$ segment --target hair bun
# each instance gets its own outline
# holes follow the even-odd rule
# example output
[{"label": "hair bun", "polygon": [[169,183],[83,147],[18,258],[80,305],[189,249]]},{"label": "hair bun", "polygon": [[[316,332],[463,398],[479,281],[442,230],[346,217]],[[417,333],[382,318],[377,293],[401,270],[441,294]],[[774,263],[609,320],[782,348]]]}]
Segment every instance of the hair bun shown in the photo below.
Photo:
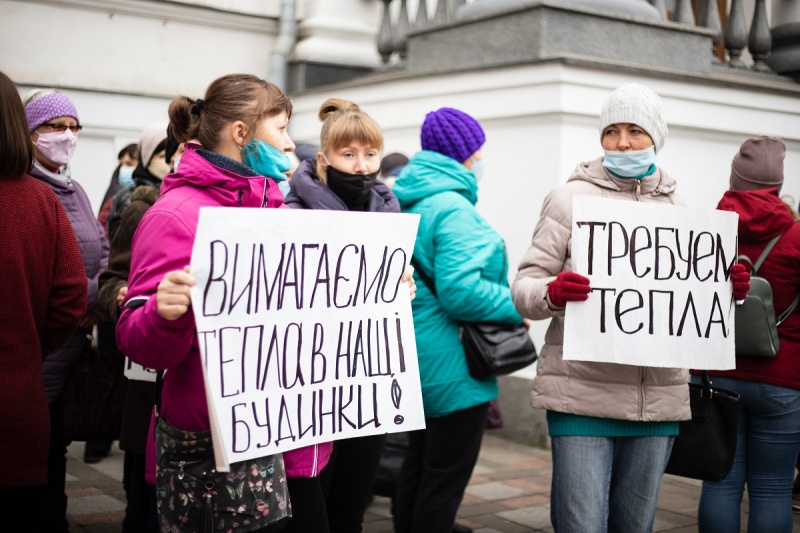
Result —
[{"label": "hair bun", "polygon": [[318,116],[319,120],[323,122],[331,115],[339,111],[360,111],[359,106],[353,102],[348,100],[337,98],[330,98],[321,105]]}]

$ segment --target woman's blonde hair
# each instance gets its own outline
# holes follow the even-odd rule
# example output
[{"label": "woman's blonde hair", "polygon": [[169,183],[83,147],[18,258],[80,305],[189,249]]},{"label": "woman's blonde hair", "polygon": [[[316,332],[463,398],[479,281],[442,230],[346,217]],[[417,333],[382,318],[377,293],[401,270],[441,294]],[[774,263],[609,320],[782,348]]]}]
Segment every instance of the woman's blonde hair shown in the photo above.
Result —
[{"label": "woman's blonde hair", "polygon": [[[384,146],[383,133],[376,121],[360,109],[358,105],[350,101],[336,98],[330,98],[324,102],[320,108],[318,116],[322,124],[319,150],[327,156],[328,152],[346,146],[354,141],[377,149],[382,153]],[[317,165],[317,173],[322,182],[327,183],[327,174],[322,164],[318,160]]]},{"label": "woman's blonde hair", "polygon": [[781,199],[795,220],[800,220],[800,213],[795,209],[794,205],[796,205],[794,198],[790,195],[782,195]]}]

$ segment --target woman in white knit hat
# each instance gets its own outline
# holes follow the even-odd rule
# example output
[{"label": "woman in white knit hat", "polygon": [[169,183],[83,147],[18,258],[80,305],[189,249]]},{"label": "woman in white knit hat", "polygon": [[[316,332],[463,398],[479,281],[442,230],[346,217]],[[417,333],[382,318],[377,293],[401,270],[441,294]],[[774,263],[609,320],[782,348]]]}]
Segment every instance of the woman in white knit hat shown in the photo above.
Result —
[{"label": "woman in white knit hat", "polygon": [[[591,289],[589,279],[571,270],[570,246],[573,196],[590,196],[662,204],[683,204],[675,194],[676,181],[656,164],[656,156],[665,143],[667,128],[659,95],[643,85],[631,83],[619,87],[606,98],[600,117],[600,138],[604,156],[578,165],[567,183],[553,190],[545,200],[531,246],[523,258],[511,292],[518,311],[528,319],[551,319],[533,385],[532,406],[547,410],[548,429],[552,442],[553,470],[551,500],[551,519],[555,532],[599,532],[642,533],[652,531],[660,483],[681,420],[690,418],[687,369],[642,367],[630,365],[562,360],[565,302],[586,300]],[[734,296],[743,298],[748,288],[749,274],[734,267]]]}]

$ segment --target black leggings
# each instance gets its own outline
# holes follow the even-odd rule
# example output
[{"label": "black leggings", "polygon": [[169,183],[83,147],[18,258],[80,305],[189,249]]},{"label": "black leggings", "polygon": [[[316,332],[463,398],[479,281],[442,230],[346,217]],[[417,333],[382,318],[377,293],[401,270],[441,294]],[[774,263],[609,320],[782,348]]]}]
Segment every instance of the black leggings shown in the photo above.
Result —
[{"label": "black leggings", "polygon": [[329,533],[329,530],[325,499],[321,483],[318,478],[293,478],[289,477],[287,483],[292,510],[292,517],[281,531],[283,533]]},{"label": "black leggings", "polygon": [[332,533],[361,533],[364,515],[371,499],[371,494],[386,435],[381,434],[335,441],[332,453],[328,463],[319,476],[326,497],[329,528]]},{"label": "black leggings", "polygon": [[402,467],[393,503],[393,516],[396,533],[450,533],[463,495],[477,461],[488,410],[488,402],[440,417],[425,419],[427,428],[409,433],[409,449]]}]

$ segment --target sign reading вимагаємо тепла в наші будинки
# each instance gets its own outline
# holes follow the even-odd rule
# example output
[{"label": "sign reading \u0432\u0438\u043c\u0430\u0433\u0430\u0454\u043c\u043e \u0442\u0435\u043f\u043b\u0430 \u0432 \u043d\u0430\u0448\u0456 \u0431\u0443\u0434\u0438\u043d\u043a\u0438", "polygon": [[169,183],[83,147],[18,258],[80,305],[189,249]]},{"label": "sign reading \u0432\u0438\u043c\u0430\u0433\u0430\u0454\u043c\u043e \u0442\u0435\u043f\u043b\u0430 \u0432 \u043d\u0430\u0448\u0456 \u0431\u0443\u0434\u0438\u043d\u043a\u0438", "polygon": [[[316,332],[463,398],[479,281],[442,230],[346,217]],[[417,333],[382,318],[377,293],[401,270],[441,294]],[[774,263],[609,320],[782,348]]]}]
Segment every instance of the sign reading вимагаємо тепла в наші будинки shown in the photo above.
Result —
[{"label": "sign reading \u0432\u0438\u043c\u0430\u0433\u0430\u0454\u043c\u043e \u0442\u0435\u043f\u043b\u0430 \u0432 \u043d\u0430\u0448\u0456 \u0431\u0443\u0434\u0438\u043d\u043a\u0438", "polygon": [[418,215],[277,209],[202,208],[190,268],[199,281],[192,289],[192,304],[197,327],[218,466],[332,440],[424,428],[424,418],[408,285],[400,279],[411,260],[419,219]]}]

